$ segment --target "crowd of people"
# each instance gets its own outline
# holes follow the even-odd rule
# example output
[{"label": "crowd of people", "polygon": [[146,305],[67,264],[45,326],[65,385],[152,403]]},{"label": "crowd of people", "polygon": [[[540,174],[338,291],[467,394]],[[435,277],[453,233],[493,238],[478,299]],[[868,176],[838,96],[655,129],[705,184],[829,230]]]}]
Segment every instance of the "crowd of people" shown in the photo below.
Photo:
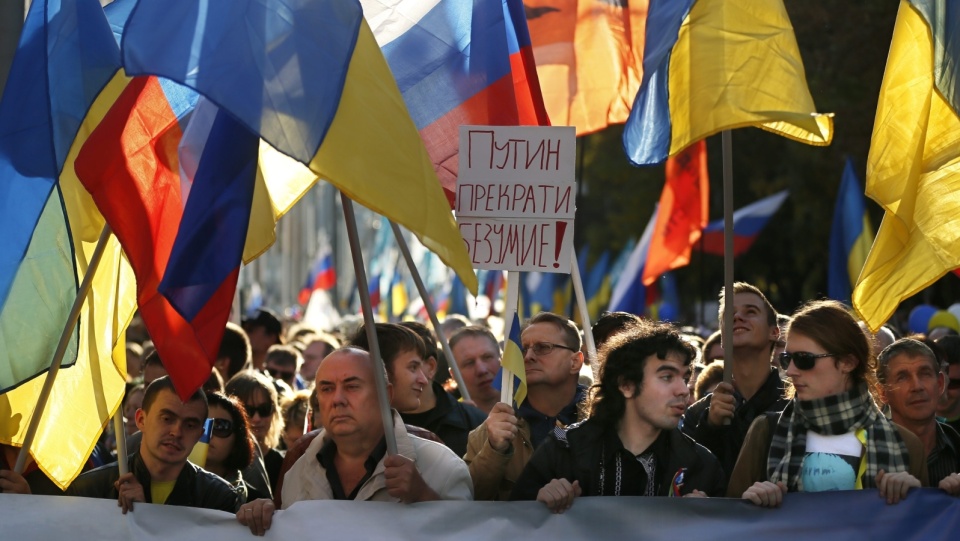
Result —
[{"label": "crowd of people", "polygon": [[[560,514],[584,496],[732,497],[766,507],[780,506],[786,493],[874,489],[892,505],[909,496],[911,488],[929,486],[960,496],[960,328],[937,327],[927,334],[902,337],[888,326],[873,334],[843,304],[828,300],[809,301],[790,316],[778,314],[760,288],[738,281],[730,295],[720,292],[720,312],[732,301],[734,313],[731,344],[721,343],[719,330],[708,337],[625,313],[606,313],[589,329],[599,352],[594,360],[585,350],[582,331],[567,317],[543,311],[525,322],[520,333],[527,393],[521,404],[502,401],[497,382],[503,347],[489,327],[456,315],[446,319],[438,331],[449,344],[465,389],[459,389],[432,330],[419,322],[374,324],[383,366],[373,360],[365,327],[339,333],[285,325],[275,313],[261,308],[237,325],[229,323],[208,383],[185,402],[179,398],[156,350],[147,342],[128,348],[130,380],[122,408],[128,456],[109,458],[111,436],[105,436],[85,471],[67,488],[66,495],[114,499],[125,514],[141,502],[228,510],[256,536],[271,528],[276,512],[304,500],[370,500],[409,503],[436,500],[536,500]],[[60,491],[35,468],[22,475],[0,468],[0,488],[5,492],[54,494]],[[208,424],[211,433],[205,461],[199,465],[187,460]],[[383,371],[390,411],[382,414],[376,371]],[[0,459],[11,465],[16,449],[6,447]],[[731,363],[732,378],[724,381],[724,362]],[[392,415],[392,431],[383,423]]]}]

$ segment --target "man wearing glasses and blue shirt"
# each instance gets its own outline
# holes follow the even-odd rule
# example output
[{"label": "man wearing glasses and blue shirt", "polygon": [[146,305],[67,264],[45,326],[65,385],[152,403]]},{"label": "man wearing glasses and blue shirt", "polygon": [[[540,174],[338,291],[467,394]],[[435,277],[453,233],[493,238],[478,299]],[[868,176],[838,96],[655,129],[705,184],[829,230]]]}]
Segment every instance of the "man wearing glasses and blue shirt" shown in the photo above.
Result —
[{"label": "man wearing glasses and blue shirt", "polygon": [[552,431],[578,421],[579,405],[586,395],[586,388],[577,383],[583,360],[580,331],[575,324],[565,317],[547,312],[543,312],[531,318],[520,334],[525,364],[527,395],[525,401],[515,410],[511,405],[500,402],[495,405],[484,423],[470,433],[465,460],[469,466],[476,500],[508,500],[514,484],[536,448]]}]

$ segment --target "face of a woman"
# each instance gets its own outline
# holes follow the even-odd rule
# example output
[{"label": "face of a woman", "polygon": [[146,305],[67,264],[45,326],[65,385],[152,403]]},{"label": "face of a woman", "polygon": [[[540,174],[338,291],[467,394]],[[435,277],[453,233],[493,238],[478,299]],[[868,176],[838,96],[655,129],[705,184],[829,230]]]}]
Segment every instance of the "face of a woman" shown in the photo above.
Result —
[{"label": "face of a woman", "polygon": [[[219,437],[215,432],[210,439],[207,460],[208,464],[222,464],[229,455],[232,450],[236,436],[232,431],[229,436],[225,438]],[[209,409],[208,417],[215,419],[223,419],[232,422],[232,418],[229,412],[221,406],[217,405],[211,405]]]},{"label": "face of a woman", "polygon": [[270,395],[265,392],[258,390],[247,400],[243,402],[248,414],[251,432],[261,446],[265,446],[265,439],[271,427],[274,417],[275,405],[271,403]]},{"label": "face of a woman", "polygon": [[[810,400],[839,394],[850,389],[852,385],[850,375],[855,363],[846,356],[842,359],[834,356],[816,358],[813,368],[806,370],[800,370],[792,360],[786,371],[786,375],[792,381],[797,399],[802,400]],[[788,337],[785,352],[793,353],[800,352],[806,352],[814,354],[821,354],[834,353],[825,350],[819,343],[808,337],[793,331]]]}]

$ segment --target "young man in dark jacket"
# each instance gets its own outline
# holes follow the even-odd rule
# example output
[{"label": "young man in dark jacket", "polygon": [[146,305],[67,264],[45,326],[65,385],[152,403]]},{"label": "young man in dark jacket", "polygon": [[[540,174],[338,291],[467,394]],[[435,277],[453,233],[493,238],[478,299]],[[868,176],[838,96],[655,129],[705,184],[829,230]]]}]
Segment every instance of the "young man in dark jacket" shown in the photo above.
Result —
[{"label": "young man in dark jacket", "polygon": [[684,411],[689,393],[686,382],[695,352],[671,325],[651,324],[626,331],[611,338],[600,352],[599,383],[588,403],[589,418],[581,423],[558,431],[536,451],[514,486],[511,499],[542,501],[552,512],[561,513],[570,507],[577,496],[623,495],[646,496],[702,496],[723,495],[725,476],[716,458],[706,449],[681,432],[677,426]]},{"label": "young man in dark jacket", "polygon": [[188,462],[188,456],[202,435],[204,422],[208,413],[207,399],[200,389],[185,403],[180,400],[169,377],[164,376],[151,383],[145,391],[142,406],[136,413],[136,423],[143,435],[139,449],[126,458],[130,471],[121,476],[116,461],[81,475],[69,487],[66,495],[117,500],[124,513],[133,510],[135,502],[141,502],[215,509],[234,513],[243,502],[227,481]]}]

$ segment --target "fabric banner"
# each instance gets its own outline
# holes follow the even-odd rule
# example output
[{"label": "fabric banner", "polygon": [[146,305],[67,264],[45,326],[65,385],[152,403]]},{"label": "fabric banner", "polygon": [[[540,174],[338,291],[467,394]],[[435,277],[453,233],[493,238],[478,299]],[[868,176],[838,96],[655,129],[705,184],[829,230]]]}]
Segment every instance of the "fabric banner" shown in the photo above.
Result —
[{"label": "fabric banner", "polygon": [[[739,499],[690,499],[623,497],[578,498],[568,512],[554,516],[540,502],[433,502],[409,505],[378,502],[315,501],[299,503],[275,515],[272,528],[266,533],[265,539],[311,539],[317,537],[340,540],[405,539],[420,541],[490,539],[635,539],[674,541],[678,539],[748,539],[807,540],[818,536],[826,539],[929,540],[954,538],[960,525],[960,500],[935,489],[912,490],[903,502],[888,506],[875,490],[786,495],[781,509],[763,509]],[[137,503],[133,512],[123,516],[114,501],[63,497],[24,496],[0,494],[0,519],[5,539],[70,539],[81,531],[84,539],[106,540],[201,539],[208,541],[233,540],[250,536],[249,530],[239,525],[232,514],[218,511]]]}]

